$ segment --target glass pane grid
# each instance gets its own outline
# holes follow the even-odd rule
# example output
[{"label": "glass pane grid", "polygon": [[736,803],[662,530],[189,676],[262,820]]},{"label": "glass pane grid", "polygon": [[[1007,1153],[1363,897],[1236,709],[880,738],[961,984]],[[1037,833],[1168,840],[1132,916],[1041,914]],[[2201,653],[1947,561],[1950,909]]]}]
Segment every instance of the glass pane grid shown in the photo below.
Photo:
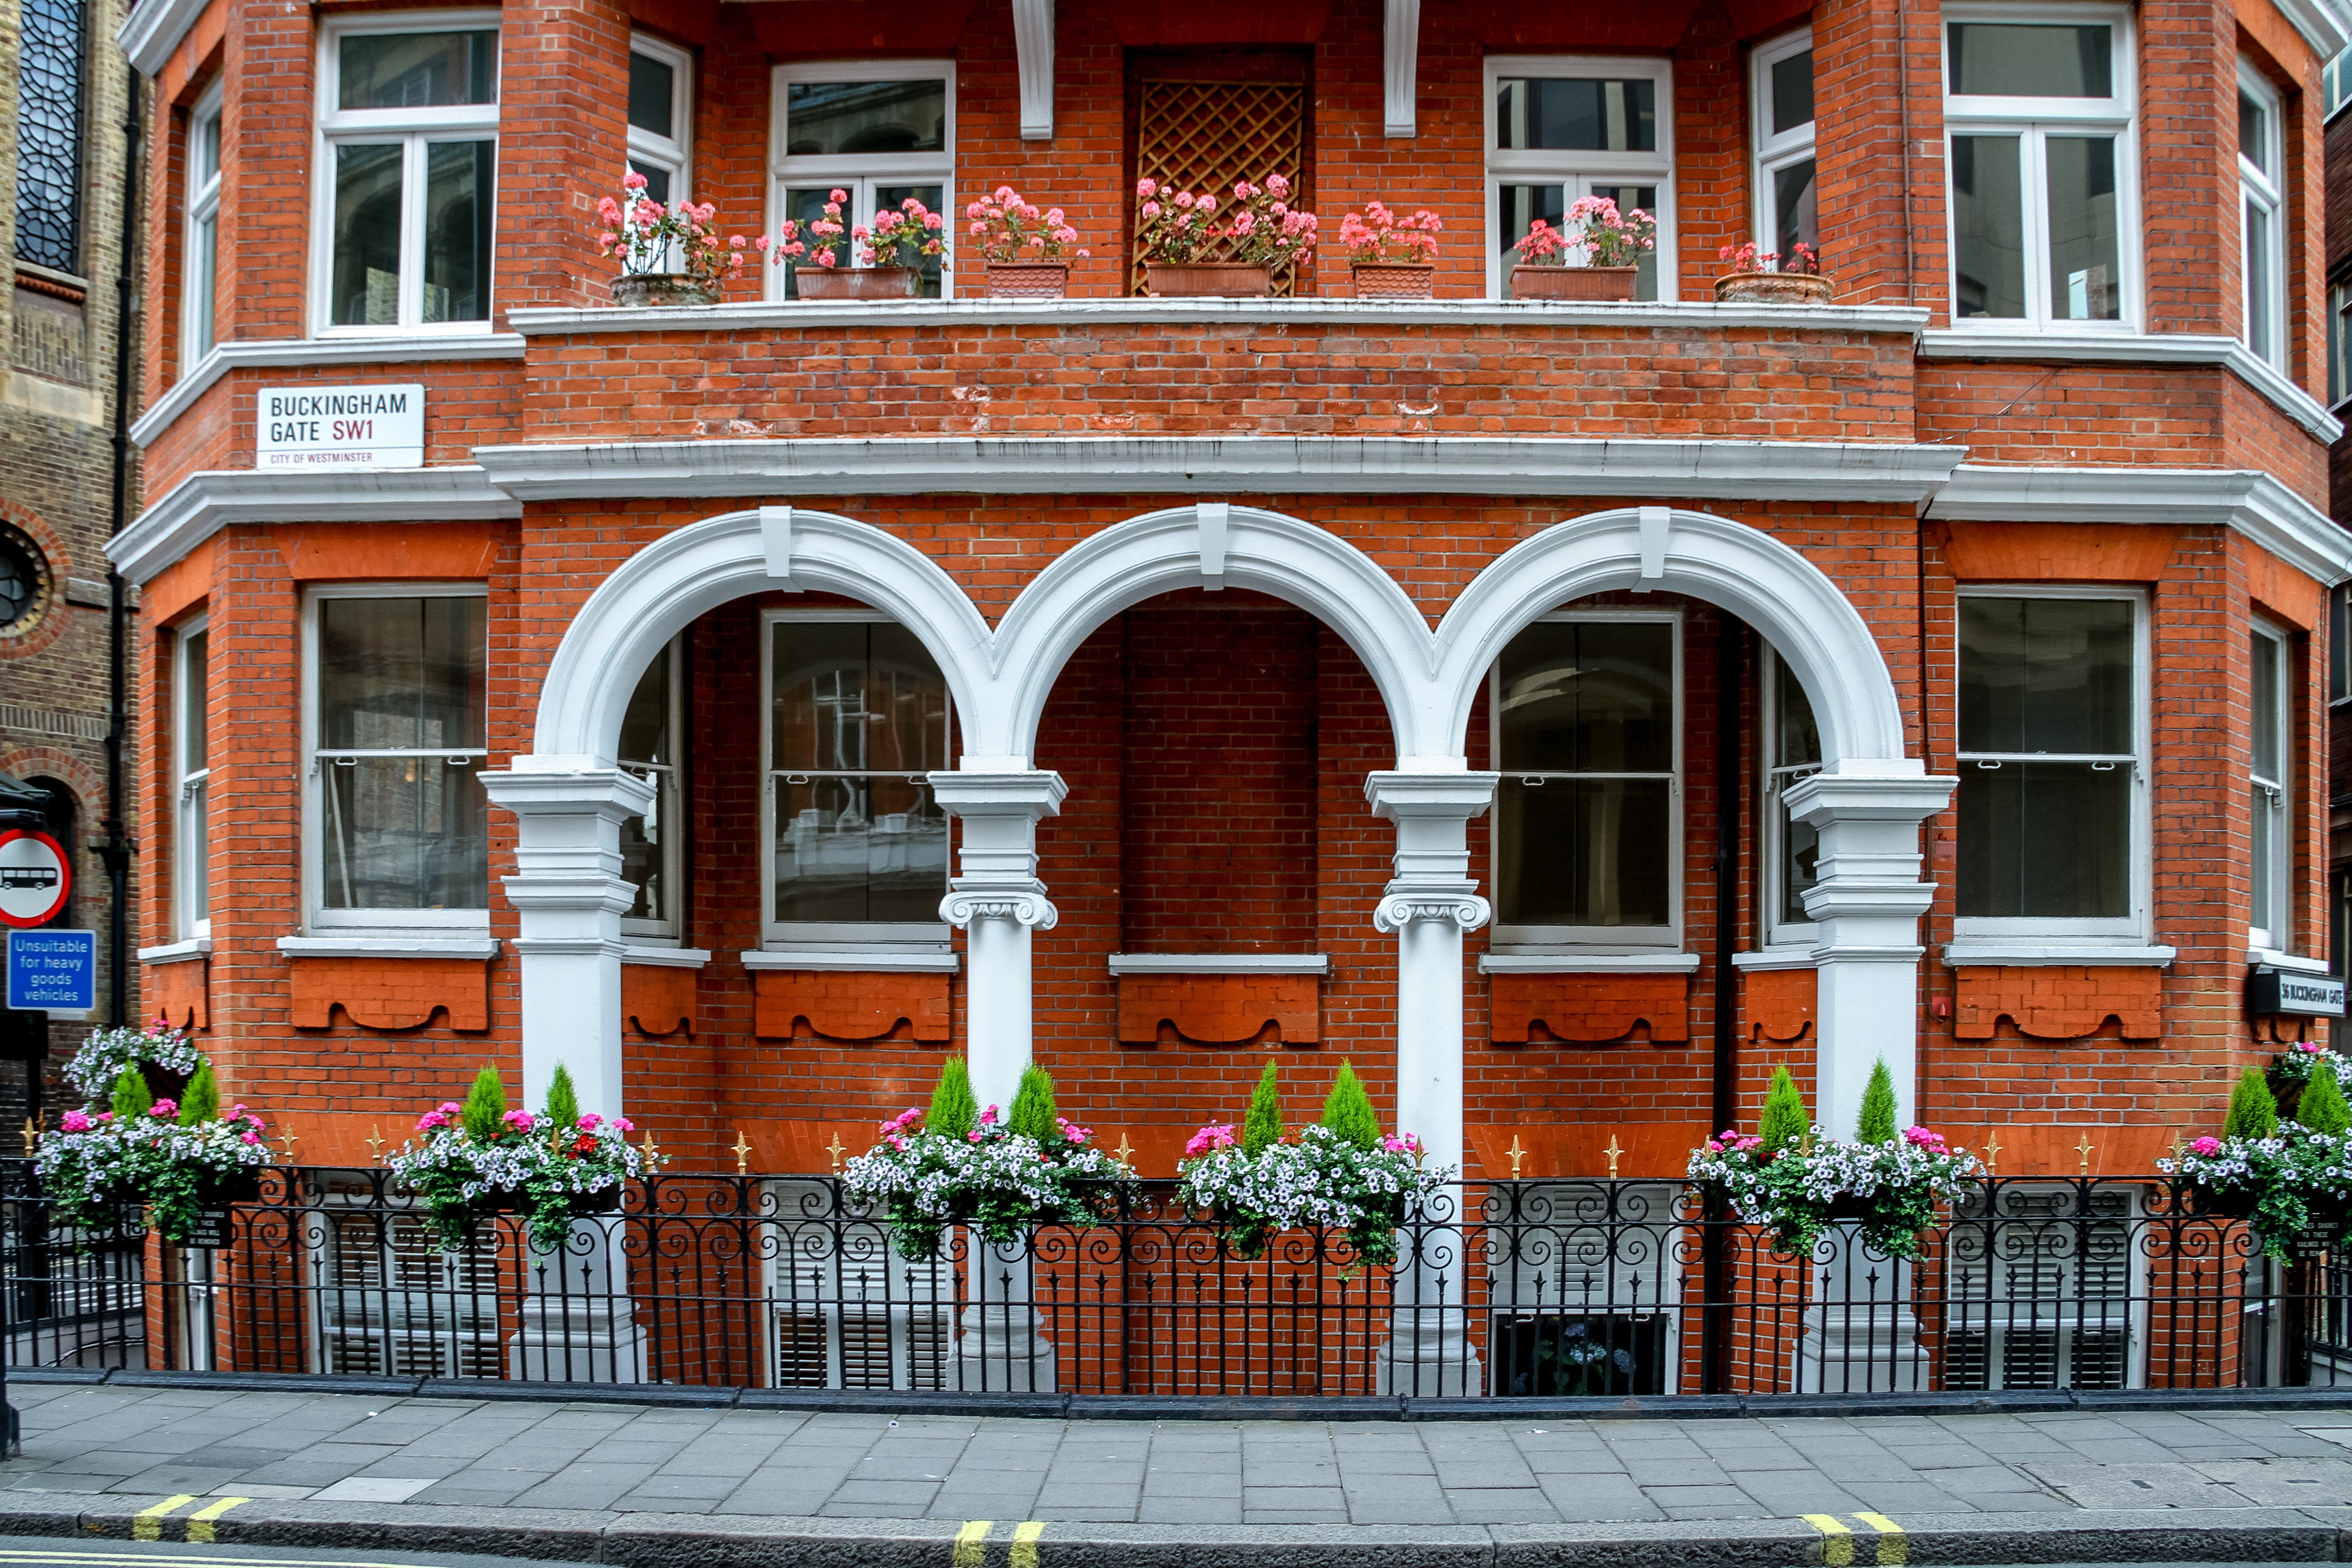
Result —
[{"label": "glass pane grid", "polygon": [[15,253],[19,258],[68,273],[78,271],[84,181],[81,159],[89,47],[89,12],[84,0],[28,0],[22,5],[17,79],[16,227]]}]

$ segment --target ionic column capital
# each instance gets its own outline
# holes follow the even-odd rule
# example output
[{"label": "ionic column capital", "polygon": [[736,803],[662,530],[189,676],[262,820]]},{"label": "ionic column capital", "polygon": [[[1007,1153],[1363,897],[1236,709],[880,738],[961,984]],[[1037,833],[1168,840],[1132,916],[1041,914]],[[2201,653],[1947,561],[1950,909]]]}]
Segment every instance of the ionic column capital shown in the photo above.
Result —
[{"label": "ionic column capital", "polygon": [[1490,903],[1475,892],[1475,884],[1465,884],[1457,889],[1415,886],[1401,878],[1390,883],[1373,913],[1372,923],[1381,933],[1397,933],[1414,921],[1446,921],[1465,932],[1481,928],[1492,918]]},{"label": "ionic column capital", "polygon": [[1050,931],[1058,921],[1058,910],[1045,896],[1044,883],[1032,879],[1025,887],[1015,884],[992,884],[981,879],[954,878],[953,889],[940,904],[940,920],[952,926],[967,929],[979,920],[1006,920],[1026,928]]}]

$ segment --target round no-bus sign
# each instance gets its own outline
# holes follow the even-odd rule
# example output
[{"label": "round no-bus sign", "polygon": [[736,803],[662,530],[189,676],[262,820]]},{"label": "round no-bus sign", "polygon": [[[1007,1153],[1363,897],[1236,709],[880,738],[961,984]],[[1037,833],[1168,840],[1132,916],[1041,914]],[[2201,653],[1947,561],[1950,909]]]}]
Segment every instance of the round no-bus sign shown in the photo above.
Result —
[{"label": "round no-bus sign", "polygon": [[70,865],[66,852],[55,838],[35,830],[12,829],[0,833],[0,922],[24,930],[37,927],[55,918],[65,906],[71,886]]}]

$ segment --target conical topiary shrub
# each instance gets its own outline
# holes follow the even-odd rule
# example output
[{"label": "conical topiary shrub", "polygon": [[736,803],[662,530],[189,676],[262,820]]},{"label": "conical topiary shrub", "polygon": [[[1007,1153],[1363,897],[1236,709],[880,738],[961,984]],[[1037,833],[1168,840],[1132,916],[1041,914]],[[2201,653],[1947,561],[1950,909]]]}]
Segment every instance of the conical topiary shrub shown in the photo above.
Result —
[{"label": "conical topiary shrub", "polygon": [[1885,1145],[1895,1142],[1897,1136],[1898,1104],[1889,1068],[1882,1057],[1875,1062],[1860,1107],[1856,1136],[1859,1142]]},{"label": "conical topiary shrub", "polygon": [[495,1066],[486,1065],[479,1071],[460,1109],[459,1124],[467,1136],[478,1142],[488,1142],[501,1131],[508,1104],[501,1079]]},{"label": "conical topiary shrub", "polygon": [[1321,1124],[1345,1142],[1360,1149],[1370,1150],[1380,1143],[1381,1131],[1378,1115],[1350,1062],[1344,1059],[1323,1110]]},{"label": "conical topiary shrub", "polygon": [[1007,1118],[1007,1130],[1013,1134],[1028,1137],[1044,1145],[1058,1141],[1059,1133],[1055,1122],[1057,1115],[1052,1079],[1045,1071],[1034,1064],[1024,1068]]},{"label": "conical topiary shrub", "polygon": [[1277,1060],[1268,1059],[1244,1117],[1241,1144],[1245,1153],[1254,1156],[1280,1141],[1284,1131],[1280,1103]]},{"label": "conical topiary shrub", "polygon": [[558,1061],[554,1068],[544,1107],[544,1116],[559,1130],[568,1130],[577,1125],[580,1115],[575,1086],[564,1065]]},{"label": "conical topiary shrub", "polygon": [[977,1124],[980,1108],[971,1086],[966,1061],[961,1058],[952,1058],[945,1062],[924,1123],[924,1131],[961,1138],[970,1133]]},{"label": "conical topiary shrub", "polygon": [[2352,1105],[2348,1105],[2341,1087],[2329,1064],[2321,1063],[2304,1089],[2294,1117],[2296,1122],[2312,1132],[2340,1136],[2352,1130]]},{"label": "conical topiary shrub", "polygon": [[1777,1068],[1769,1086],[1759,1119],[1759,1134],[1766,1151],[1775,1153],[1800,1146],[1811,1130],[1811,1121],[1804,1101],[1785,1063]]},{"label": "conical topiary shrub", "polygon": [[2275,1099],[2268,1086],[2263,1071],[2251,1068],[2245,1069],[2232,1095],[2222,1130],[2223,1138],[2267,1139],[2277,1135],[2278,1117]]},{"label": "conical topiary shrub", "polygon": [[195,1126],[217,1119],[219,1115],[219,1094],[215,1072],[208,1059],[200,1062],[181,1099],[177,1121],[184,1126]]},{"label": "conical topiary shrub", "polygon": [[111,1097],[110,1109],[118,1123],[128,1121],[145,1115],[152,1106],[153,1099],[142,1075],[135,1066],[124,1069],[116,1080]]}]

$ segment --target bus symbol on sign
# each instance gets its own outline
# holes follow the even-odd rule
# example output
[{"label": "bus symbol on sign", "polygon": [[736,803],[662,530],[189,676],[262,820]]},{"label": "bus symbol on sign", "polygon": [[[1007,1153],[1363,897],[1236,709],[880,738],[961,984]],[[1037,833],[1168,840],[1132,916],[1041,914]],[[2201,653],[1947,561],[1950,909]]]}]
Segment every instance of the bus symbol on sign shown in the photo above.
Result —
[{"label": "bus symbol on sign", "polygon": [[71,875],[67,852],[58,841],[44,833],[14,828],[0,835],[0,923],[21,929],[40,927],[57,917],[64,908],[70,891]]}]

